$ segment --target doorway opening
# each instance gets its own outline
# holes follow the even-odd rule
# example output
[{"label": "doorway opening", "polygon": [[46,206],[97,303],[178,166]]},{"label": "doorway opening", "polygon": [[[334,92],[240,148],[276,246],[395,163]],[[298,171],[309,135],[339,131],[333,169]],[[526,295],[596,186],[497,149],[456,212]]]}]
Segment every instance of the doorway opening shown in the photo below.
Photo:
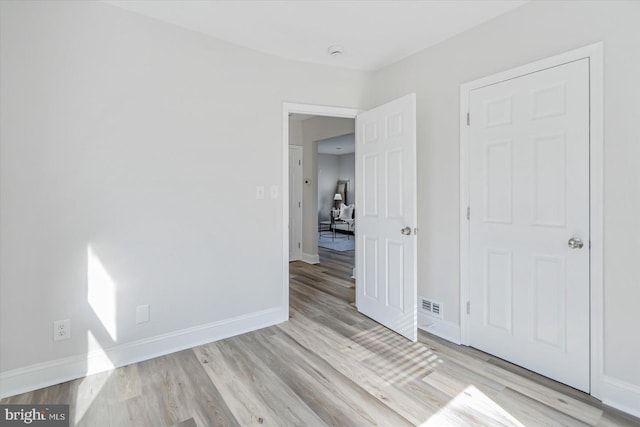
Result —
[{"label": "doorway opening", "polygon": [[321,140],[317,142],[317,179],[318,241],[319,255],[321,248],[336,252],[350,252],[355,251],[355,192],[356,188],[355,165],[355,133],[346,134]]},{"label": "doorway opening", "polygon": [[[283,197],[283,216],[288,219],[288,227],[284,227],[283,246],[284,253],[289,253],[289,257],[283,258],[283,308],[288,319],[290,263],[301,262],[308,264],[319,264],[321,258],[319,249],[329,251],[328,249],[318,247],[319,232],[318,175],[318,141],[354,133],[355,120],[358,110],[349,108],[284,103],[282,127],[283,131],[283,193],[290,197]],[[351,276],[355,268],[355,258],[352,251],[346,262],[350,264],[350,271],[345,279],[352,280]],[[296,178],[296,166],[290,156],[300,152],[299,173]],[[296,184],[300,186],[299,200],[295,200]],[[293,257],[291,249],[298,246],[300,250]],[[301,177],[301,182],[295,181]],[[355,187],[353,195],[355,199]]]},{"label": "doorway opening", "polygon": [[[358,186],[355,190],[355,256],[355,309],[411,341],[417,341],[417,235],[416,132],[416,95],[411,93],[364,112],[351,109],[283,103],[283,188],[288,196],[288,154],[291,134],[299,132],[290,127],[290,116],[300,114],[319,116],[318,120],[334,117],[353,119],[357,117],[355,128],[355,174],[358,178]],[[283,310],[288,316],[289,302],[289,274],[288,264],[289,226],[284,229],[283,250]],[[306,199],[313,208],[310,215],[303,215],[303,222],[311,217],[313,225],[317,227],[317,197]],[[311,256],[305,260],[305,240],[315,242],[318,232],[316,228],[310,240],[303,237],[302,260],[312,264],[320,261]],[[312,181],[317,181],[317,174],[305,174],[303,185],[313,188]],[[288,197],[283,197],[283,216],[288,224],[289,204]],[[315,143],[322,138],[300,131],[304,138]],[[346,197],[346,187],[337,187],[338,198]],[[317,167],[317,159],[315,164],[307,158],[301,162]],[[310,154],[316,154],[316,149],[305,151]]]}]

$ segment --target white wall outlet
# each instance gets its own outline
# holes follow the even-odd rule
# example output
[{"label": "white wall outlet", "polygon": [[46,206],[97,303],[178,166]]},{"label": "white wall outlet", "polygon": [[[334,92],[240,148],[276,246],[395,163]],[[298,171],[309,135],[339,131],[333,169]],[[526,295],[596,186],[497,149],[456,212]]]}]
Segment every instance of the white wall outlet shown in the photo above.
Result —
[{"label": "white wall outlet", "polygon": [[261,200],[264,199],[265,194],[265,190],[264,186],[256,186],[256,198],[257,200]]},{"label": "white wall outlet", "polygon": [[136,322],[137,324],[144,323],[149,321],[149,305],[147,304],[145,305],[140,305],[136,307]]},{"label": "white wall outlet", "polygon": [[279,190],[277,185],[272,185],[270,188],[270,193],[271,199],[277,199],[279,194]]},{"label": "white wall outlet", "polygon": [[63,320],[58,320],[53,322],[53,337],[54,341],[58,341],[68,339],[70,338],[70,319],[65,319]]}]

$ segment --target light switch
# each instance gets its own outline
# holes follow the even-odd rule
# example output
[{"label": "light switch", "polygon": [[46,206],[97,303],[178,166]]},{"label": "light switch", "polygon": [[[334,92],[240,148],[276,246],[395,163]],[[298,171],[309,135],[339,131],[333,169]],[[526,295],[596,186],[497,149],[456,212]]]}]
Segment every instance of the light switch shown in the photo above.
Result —
[{"label": "light switch", "polygon": [[257,186],[256,189],[256,199],[260,200],[263,199],[264,199],[265,191],[265,190],[264,186]]},{"label": "light switch", "polygon": [[279,194],[279,190],[277,185],[272,185],[270,188],[270,193],[271,199],[277,199]]}]

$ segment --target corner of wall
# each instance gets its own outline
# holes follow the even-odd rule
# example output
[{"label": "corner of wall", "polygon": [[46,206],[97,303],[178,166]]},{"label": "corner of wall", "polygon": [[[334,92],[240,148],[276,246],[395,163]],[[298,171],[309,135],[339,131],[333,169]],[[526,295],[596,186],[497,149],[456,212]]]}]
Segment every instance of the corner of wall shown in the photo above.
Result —
[{"label": "corner of wall", "polygon": [[318,254],[311,254],[302,252],[302,261],[309,264],[318,264],[320,263],[319,256]]}]

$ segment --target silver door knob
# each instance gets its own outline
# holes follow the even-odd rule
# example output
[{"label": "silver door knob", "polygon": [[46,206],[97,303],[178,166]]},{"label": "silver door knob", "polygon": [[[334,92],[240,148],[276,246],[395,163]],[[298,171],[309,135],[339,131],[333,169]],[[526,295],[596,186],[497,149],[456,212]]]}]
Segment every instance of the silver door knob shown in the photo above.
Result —
[{"label": "silver door knob", "polygon": [[411,231],[412,232],[410,227],[407,226],[401,229],[401,234],[406,235],[411,235]]},{"label": "silver door knob", "polygon": [[568,242],[568,246],[573,249],[581,249],[584,245],[582,241],[578,238],[570,238]]}]

